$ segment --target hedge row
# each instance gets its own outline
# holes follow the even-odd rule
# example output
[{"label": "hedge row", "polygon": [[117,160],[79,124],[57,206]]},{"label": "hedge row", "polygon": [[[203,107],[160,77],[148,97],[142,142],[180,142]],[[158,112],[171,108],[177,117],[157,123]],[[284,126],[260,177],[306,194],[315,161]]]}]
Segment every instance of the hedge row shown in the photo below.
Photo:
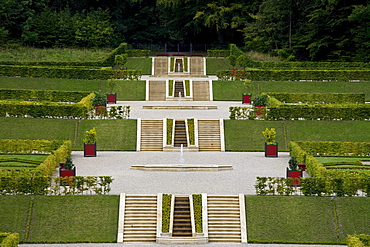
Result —
[{"label": "hedge row", "polygon": [[141,76],[141,71],[133,70],[124,70],[119,72],[111,70],[111,67],[101,68],[77,67],[54,67],[32,66],[1,65],[0,66],[0,76],[18,77],[31,77],[54,78],[77,79],[85,79],[89,80],[98,79],[104,80],[109,79],[118,74],[121,76],[118,78],[131,79],[136,79]]},{"label": "hedge row", "polygon": [[62,177],[38,176],[21,176],[14,175],[10,176],[0,176],[0,194],[3,195],[72,195],[95,194],[108,194],[111,189],[111,184],[113,180],[110,176],[89,176],[85,177],[79,176],[60,178]]},{"label": "hedge row", "polygon": [[0,232],[0,247],[17,247],[19,242],[19,234],[17,233],[6,233]]},{"label": "hedge row", "polygon": [[216,76],[217,76],[219,80],[226,81],[237,81],[246,79],[248,76],[248,75],[245,71],[241,70],[220,70],[216,72]]},{"label": "hedge row", "polygon": [[128,57],[148,57],[150,54],[150,50],[127,50],[126,53]]},{"label": "hedge row", "polygon": [[280,101],[286,103],[297,103],[301,102],[306,103],[365,103],[365,93],[266,93],[270,96],[274,97]]},{"label": "hedge row", "polygon": [[348,235],[347,237],[348,247],[365,247],[370,246],[370,235],[360,234],[358,235]]},{"label": "hedge row", "polygon": [[[248,79],[255,81],[297,81],[301,80],[316,81],[348,81],[353,80],[366,81],[370,81],[370,70],[245,70],[246,74],[248,75]],[[227,74],[228,70],[216,73],[219,74]]]},{"label": "hedge row", "polygon": [[283,62],[255,61],[252,66],[263,70],[370,70],[370,63],[354,62]]},{"label": "hedge row", "polygon": [[313,104],[311,105],[282,105],[275,107],[268,107],[268,110],[266,118],[268,120],[370,120],[370,105],[366,104]]},{"label": "hedge row", "polygon": [[370,157],[370,142],[289,142],[290,155],[296,157],[297,161],[300,163],[306,164],[306,169],[309,174],[313,177],[318,177],[347,178],[351,177],[360,178],[370,178],[370,174],[369,170],[338,170],[326,169],[324,165],[315,158],[315,156],[342,157]]},{"label": "hedge row", "polygon": [[283,195],[287,196],[295,194],[302,194],[306,196],[356,196],[364,194],[365,196],[370,197],[370,178],[346,178],[316,177],[300,178],[300,186],[298,189],[294,184],[292,178],[258,177],[255,186],[257,195]]},{"label": "hedge row", "polygon": [[207,56],[210,57],[228,57],[230,54],[230,50],[207,50]]},{"label": "hedge row", "polygon": [[[21,171],[23,172],[19,172],[24,175],[37,174],[47,176],[49,176],[56,171],[55,170],[59,165],[59,163],[63,162],[71,155],[72,147],[71,141],[66,141],[54,140],[50,141],[46,140],[24,140],[4,139],[0,139],[0,153],[5,154],[50,154],[36,169]],[[6,170],[0,170],[1,174],[6,174],[10,172]]]},{"label": "hedge row", "polygon": [[47,90],[40,90],[18,89],[0,89],[0,99],[2,100],[15,99],[29,101],[40,101],[65,102],[78,102],[82,100],[82,99],[90,94],[89,92],[75,91],[69,91]]}]

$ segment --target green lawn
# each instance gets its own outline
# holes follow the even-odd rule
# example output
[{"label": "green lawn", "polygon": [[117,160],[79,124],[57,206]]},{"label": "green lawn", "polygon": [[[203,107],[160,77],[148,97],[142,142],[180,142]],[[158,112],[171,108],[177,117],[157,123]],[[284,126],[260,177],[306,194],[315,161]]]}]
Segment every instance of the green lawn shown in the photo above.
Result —
[{"label": "green lawn", "polygon": [[370,158],[362,157],[316,157],[316,158],[320,163],[324,163],[341,162],[348,162],[365,161],[370,161]]},{"label": "green lawn", "polygon": [[[109,92],[109,88],[107,82],[103,80],[89,80],[67,79],[34,78],[4,77],[0,77],[0,88],[19,89],[49,90],[72,91],[84,91],[93,92],[101,90],[103,92]],[[146,81],[127,81],[119,80],[115,89],[117,96],[117,100],[145,100],[145,93]]]},{"label": "green lawn", "polygon": [[[115,242],[117,234],[119,195],[95,195],[91,196],[85,195],[83,196],[0,196],[0,204],[1,208],[0,219],[0,228],[2,232],[16,232],[20,233],[20,242],[86,242]],[[29,213],[30,203],[31,199],[33,203],[32,211]],[[27,216],[30,215],[29,227],[27,227]]]},{"label": "green lawn", "polygon": [[209,75],[216,75],[217,71],[222,70],[227,70],[232,68],[232,67],[229,62],[226,58],[206,58],[206,74]]},{"label": "green lawn", "polygon": [[136,150],[136,120],[132,119],[92,120],[79,120],[58,119],[6,118],[0,118],[0,122],[2,123],[2,130],[0,133],[0,139],[30,139],[61,140],[71,140],[75,150],[83,150],[83,139],[86,131],[96,126],[98,139],[97,146],[97,150],[117,150],[124,151],[131,150]]},{"label": "green lawn", "polygon": [[[250,93],[255,94],[259,94],[262,92],[284,92],[307,93],[365,93],[365,97],[367,101],[370,101],[370,81],[362,82],[310,82],[288,81],[267,81],[265,82],[252,82],[251,89]],[[226,100],[241,101],[241,97],[242,93],[247,93],[244,85],[242,81],[213,81],[213,88],[214,100]]]},{"label": "green lawn", "polygon": [[[18,161],[4,161],[0,159],[0,168],[3,169],[32,169],[36,167],[45,160],[48,156],[49,155],[39,155],[35,154],[31,155],[8,155],[0,154],[0,158],[9,159],[14,159],[14,158],[18,159],[22,159],[22,162]],[[37,163],[37,164],[34,163],[38,162]]]},{"label": "green lawn", "polygon": [[129,69],[137,70],[141,70],[143,75],[151,75],[152,73],[152,59],[150,58],[130,58],[132,57],[128,58],[127,63],[123,66]]},{"label": "green lawn", "polygon": [[279,150],[288,150],[287,144],[291,141],[337,141],[360,142],[369,142],[367,136],[363,134],[367,132],[370,127],[370,121],[269,121],[247,120],[225,120],[225,143],[227,151],[248,151],[257,150],[262,151],[264,148],[264,138],[261,132],[267,128],[275,128],[277,132],[277,141],[279,144]]}]

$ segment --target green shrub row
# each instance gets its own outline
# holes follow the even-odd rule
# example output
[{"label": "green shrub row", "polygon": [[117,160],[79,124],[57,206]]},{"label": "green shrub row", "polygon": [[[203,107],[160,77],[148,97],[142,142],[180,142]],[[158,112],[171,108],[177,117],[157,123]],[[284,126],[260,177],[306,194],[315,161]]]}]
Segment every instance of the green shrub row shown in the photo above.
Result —
[{"label": "green shrub row", "polygon": [[17,247],[19,242],[19,234],[17,233],[6,233],[0,232],[0,247]]},{"label": "green shrub row", "polygon": [[306,169],[309,174],[313,177],[323,177],[342,178],[346,177],[363,178],[369,178],[370,174],[369,170],[358,170],[354,169],[342,170],[330,170],[326,169],[324,165],[315,158],[315,156],[344,157],[370,157],[370,143],[366,142],[300,142],[289,142],[290,155],[296,157],[297,161],[300,163],[306,164]]},{"label": "green shrub row", "polygon": [[229,114],[230,112],[229,118],[232,120],[252,120],[256,119],[257,116],[256,112],[259,110],[255,107],[251,108],[252,107],[229,107]]},{"label": "green shrub row", "polygon": [[[56,171],[55,170],[59,165],[60,163],[65,161],[67,157],[71,156],[72,146],[71,141],[50,140],[24,140],[4,139],[0,139],[0,153],[5,154],[49,154],[49,156],[35,169],[20,172],[20,174],[26,175],[29,174],[37,174],[47,176],[49,176]],[[6,174],[10,171],[2,170],[0,168],[0,174]]]},{"label": "green shrub row", "polygon": [[189,140],[189,144],[191,145],[195,145],[195,131],[194,120],[193,118],[191,119],[187,119],[188,132]]},{"label": "green shrub row", "polygon": [[278,100],[285,103],[300,103],[298,102],[307,103],[365,103],[365,93],[266,93],[270,96],[274,97]]},{"label": "green shrub row", "polygon": [[117,55],[126,54],[127,52],[127,43],[121,43],[118,47],[111,51],[109,55],[100,62],[100,66],[113,66],[115,63],[115,56]]},{"label": "green shrub row", "polygon": [[316,177],[300,178],[300,187],[295,186],[293,182],[293,178],[285,178],[281,177],[277,178],[271,177],[257,177],[255,187],[257,195],[282,195],[287,196],[295,194],[302,194],[306,196],[354,196],[359,195],[359,192],[363,193],[365,196],[370,197],[370,178],[346,178]]},{"label": "green shrub row", "polygon": [[203,232],[202,215],[202,195],[200,194],[194,194],[192,195],[193,199],[194,217],[195,225],[195,229],[197,233],[201,233]]},{"label": "green shrub row", "polygon": [[264,70],[370,70],[370,63],[354,62],[280,62],[260,61],[256,61],[252,64],[254,68],[258,68]]},{"label": "green shrub row", "polygon": [[356,235],[348,235],[347,237],[348,247],[366,247],[370,246],[370,235],[360,234]]},{"label": "green shrub row", "polygon": [[88,92],[67,91],[51,90],[41,90],[19,89],[0,89],[0,100],[15,99],[29,101],[41,101],[64,102],[79,102],[90,93]]},{"label": "green shrub row", "polygon": [[230,55],[234,55],[234,56],[238,57],[242,55],[245,55],[245,53],[234,44],[230,44],[229,47],[230,51]]},{"label": "green shrub row", "polygon": [[228,57],[230,54],[230,50],[207,50],[207,56],[210,57]]},{"label": "green shrub row", "polygon": [[163,194],[162,197],[162,232],[167,233],[165,232],[169,232],[170,223],[171,209],[171,205],[172,195],[170,194]]},{"label": "green shrub row", "polygon": [[126,50],[126,55],[127,53],[128,57],[148,57],[150,54],[150,50]]},{"label": "green shrub row", "polygon": [[266,119],[269,120],[370,120],[370,105],[366,104],[313,104],[311,105],[281,105],[277,107],[268,107],[268,110]]},{"label": "green shrub row", "polygon": [[100,194],[108,194],[111,189],[111,184],[114,180],[109,176],[93,176],[81,177],[83,176],[68,177],[60,178],[62,177],[39,176],[22,176],[13,174],[8,176],[0,176],[0,194],[3,195],[67,195]]},{"label": "green shrub row", "polygon": [[217,76],[219,80],[224,81],[237,81],[246,79],[248,76],[248,74],[243,70],[220,70],[216,72],[216,76]]},{"label": "green shrub row", "polygon": [[141,70],[115,70],[113,73],[113,77],[116,79],[133,80],[139,80],[142,74]]},{"label": "green shrub row", "polygon": [[[370,81],[370,70],[246,70],[247,78],[253,81],[298,81],[302,80],[313,81],[348,81],[353,80],[366,81]],[[217,74],[226,75],[228,70],[225,71],[217,72]],[[222,76],[218,79],[221,80]]]},{"label": "green shrub row", "polygon": [[169,118],[167,118],[166,124],[167,134],[167,139],[166,144],[168,145],[172,145],[172,138],[173,140],[172,136],[174,125],[174,120]]}]

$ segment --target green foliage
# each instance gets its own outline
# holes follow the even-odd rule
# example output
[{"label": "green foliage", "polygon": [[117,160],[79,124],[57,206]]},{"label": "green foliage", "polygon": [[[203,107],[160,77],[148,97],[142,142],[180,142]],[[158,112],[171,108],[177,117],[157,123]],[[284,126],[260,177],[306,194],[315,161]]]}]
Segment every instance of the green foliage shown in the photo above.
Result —
[{"label": "green foliage", "polygon": [[229,111],[230,113],[229,118],[233,120],[252,120],[256,119],[257,115],[255,109],[248,107],[229,107]]},{"label": "green foliage", "polygon": [[289,170],[293,171],[297,171],[298,167],[298,162],[294,156],[292,156],[289,161],[288,164],[289,162]]},{"label": "green foliage", "polygon": [[84,143],[87,144],[95,144],[97,140],[97,134],[96,129],[95,127],[85,132],[85,136],[83,140]]},{"label": "green foliage", "polygon": [[173,135],[174,121],[173,119],[167,118],[166,124],[167,128],[167,142],[166,140],[167,145],[173,145],[172,140],[173,139]]},{"label": "green foliage", "polygon": [[186,96],[190,96],[190,80],[185,80],[185,92]]},{"label": "green foliage", "polygon": [[121,54],[119,55],[115,55],[115,65],[116,65],[122,68],[125,64],[126,64],[128,55],[126,54]]},{"label": "green foliage", "polygon": [[93,94],[95,94],[94,98],[92,100],[92,104],[93,106],[102,105],[106,105],[107,101],[107,99],[106,94],[105,94],[101,92],[96,92]]},{"label": "green foliage", "polygon": [[90,93],[87,92],[78,91],[69,91],[47,90],[41,90],[19,89],[0,89],[0,100],[13,99],[29,101],[41,101],[64,102],[79,102]]},{"label": "green foliage", "polygon": [[126,54],[127,47],[127,43],[121,43],[118,47],[111,51],[109,55],[102,61],[101,66],[113,66],[115,61],[115,56],[121,54]]},{"label": "green foliage", "polygon": [[235,55],[231,55],[226,58],[228,59],[230,64],[232,67],[233,68],[235,68],[237,61],[237,57]]},{"label": "green foliage", "polygon": [[174,87],[174,80],[169,80],[168,82],[168,86],[169,90],[168,88],[169,96],[175,96],[173,95],[174,93],[174,89],[173,91]]},{"label": "green foliage", "polygon": [[188,64],[189,58],[190,57],[184,57],[183,60],[183,68],[184,72],[189,72]]},{"label": "green foliage", "polygon": [[150,50],[126,50],[126,52],[129,58],[130,57],[148,57],[150,54]]},{"label": "green foliage", "polygon": [[230,50],[207,50],[207,56],[210,57],[226,57],[230,56]]},{"label": "green foliage", "polygon": [[67,157],[65,162],[64,165],[64,169],[67,170],[73,170],[75,166],[73,163],[73,162],[71,157]]},{"label": "green foliage", "polygon": [[365,103],[365,93],[267,93],[269,96],[274,97],[278,100],[285,103],[297,103],[301,102],[306,103],[360,103]]},{"label": "green foliage", "polygon": [[170,221],[171,211],[171,205],[172,195],[170,194],[163,194],[162,197],[162,232],[167,233],[165,232],[169,232]]},{"label": "green foliage", "polygon": [[275,140],[276,136],[276,132],[275,128],[266,128],[262,133],[266,140],[267,144],[273,144],[277,142]]},{"label": "green foliage", "polygon": [[238,70],[233,69],[229,70],[218,70],[216,74],[219,80],[226,81],[230,81],[228,80],[235,81],[242,80],[246,79],[247,75],[245,71],[243,70]]},{"label": "green foliage", "polygon": [[195,132],[194,119],[187,119],[188,132],[189,140],[190,145],[195,145]]},{"label": "green foliage", "polygon": [[172,57],[170,59],[170,72],[174,72],[175,70],[175,59],[176,58]]},{"label": "green foliage", "polygon": [[362,242],[359,237],[358,237],[354,235],[348,235],[347,238],[348,245],[346,246],[351,247],[366,247]]},{"label": "green foliage", "polygon": [[267,106],[268,100],[268,95],[264,94],[260,94],[262,95],[258,95],[254,96],[252,100],[253,106]]},{"label": "green foliage", "polygon": [[0,246],[3,247],[17,247],[19,242],[19,234],[17,233],[4,233],[0,232]]},{"label": "green foliage", "polygon": [[202,209],[202,195],[200,194],[194,194],[192,195],[193,199],[194,214],[195,226],[195,230],[197,233],[201,233],[203,232]]}]

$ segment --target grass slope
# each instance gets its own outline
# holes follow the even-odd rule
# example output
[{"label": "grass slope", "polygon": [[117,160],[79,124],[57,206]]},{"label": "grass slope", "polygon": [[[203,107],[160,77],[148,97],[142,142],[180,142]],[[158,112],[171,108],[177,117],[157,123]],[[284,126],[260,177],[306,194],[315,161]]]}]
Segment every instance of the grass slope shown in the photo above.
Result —
[{"label": "grass slope", "polygon": [[264,148],[264,138],[261,132],[267,128],[275,128],[277,132],[277,137],[276,139],[279,144],[279,150],[288,150],[287,144],[291,141],[338,141],[361,142],[367,142],[369,141],[366,135],[362,135],[370,128],[370,121],[268,121],[246,120],[224,120],[225,132],[225,145],[227,151],[248,151],[257,150],[262,151]]},{"label": "grass slope", "polygon": [[143,75],[151,75],[152,71],[152,59],[150,58],[131,58],[131,57],[127,59],[127,63],[123,66],[129,69],[137,70],[141,70]]}]

